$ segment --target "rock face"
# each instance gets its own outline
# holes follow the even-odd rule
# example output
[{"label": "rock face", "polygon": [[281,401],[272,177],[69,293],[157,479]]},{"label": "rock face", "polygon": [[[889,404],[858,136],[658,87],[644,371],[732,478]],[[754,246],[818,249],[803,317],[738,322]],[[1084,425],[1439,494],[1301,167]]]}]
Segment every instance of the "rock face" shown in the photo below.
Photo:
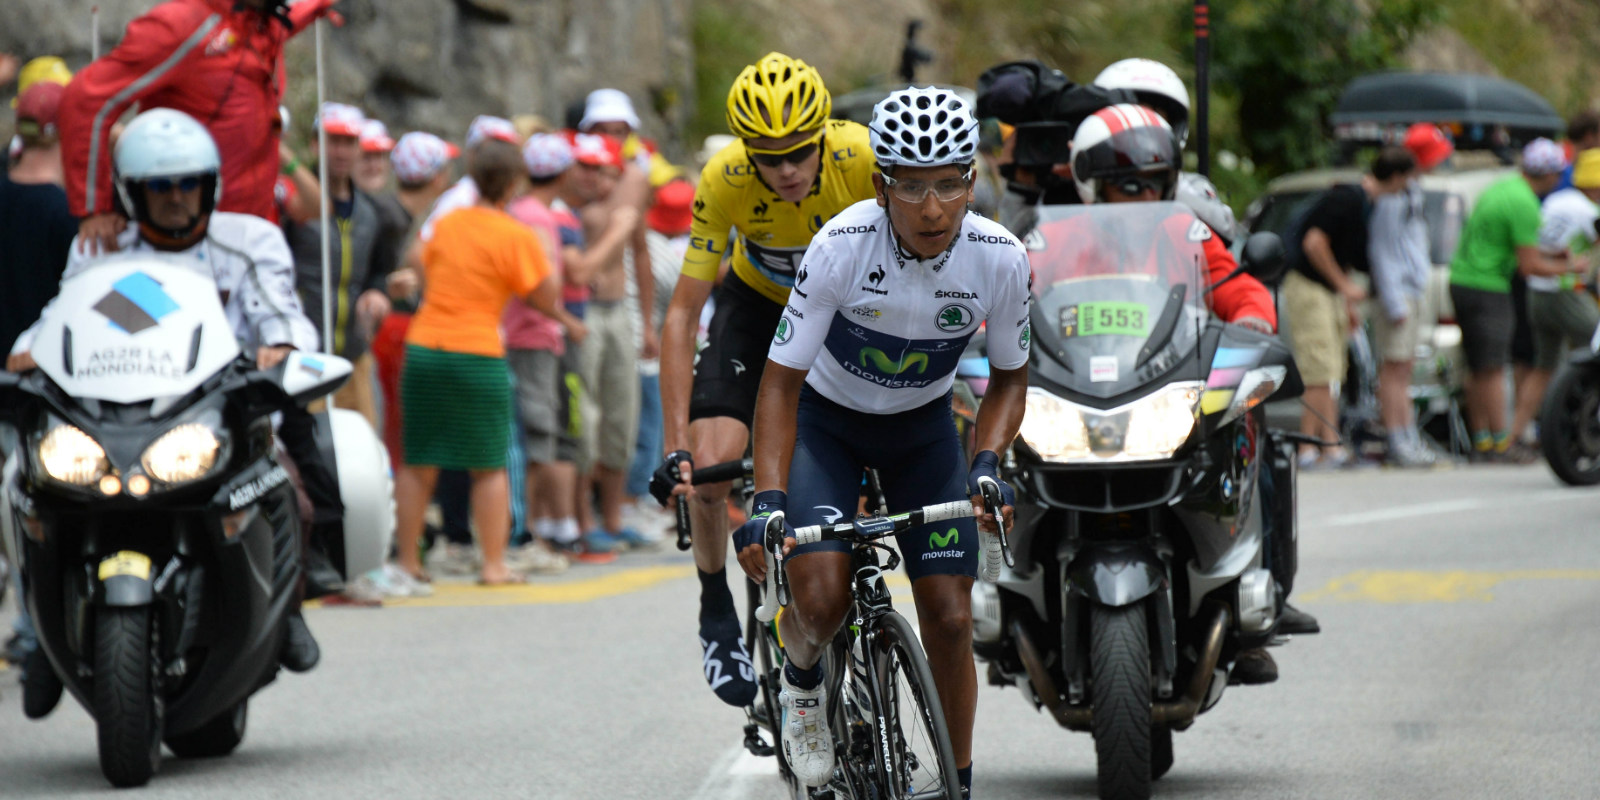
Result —
[{"label": "rock face", "polygon": [[[336,7],[348,20],[343,28],[330,28],[325,40],[327,99],[355,103],[397,132],[422,128],[459,141],[473,115],[536,113],[559,125],[568,105],[596,87],[620,87],[633,98],[648,135],[657,137],[669,151],[679,150],[678,136],[691,106],[694,68],[689,26],[690,0],[341,0]],[[46,54],[62,55],[74,70],[90,62],[91,7],[99,6],[101,53],[107,52],[120,39],[128,21],[156,5],[156,0],[3,0],[0,49],[25,59]],[[316,95],[313,37],[310,31],[293,41],[286,56],[289,80],[289,103],[299,130],[307,130]],[[8,115],[0,115],[0,133],[12,123]]]}]

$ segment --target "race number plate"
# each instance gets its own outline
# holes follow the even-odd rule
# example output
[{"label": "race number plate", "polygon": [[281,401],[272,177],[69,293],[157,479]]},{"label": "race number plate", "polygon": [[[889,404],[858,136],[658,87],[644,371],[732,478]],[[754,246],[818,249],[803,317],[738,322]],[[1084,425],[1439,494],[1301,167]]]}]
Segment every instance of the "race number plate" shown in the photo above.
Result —
[{"label": "race number plate", "polygon": [[1150,323],[1148,306],[1142,303],[1113,301],[1093,301],[1063,308],[1061,316],[1062,334],[1065,339],[1080,336],[1117,335],[1144,337],[1148,335]]},{"label": "race number plate", "polygon": [[132,576],[144,580],[148,580],[151,572],[151,560],[146,556],[140,553],[132,551],[120,551],[101,561],[98,568],[98,576],[101,581],[118,576]]}]

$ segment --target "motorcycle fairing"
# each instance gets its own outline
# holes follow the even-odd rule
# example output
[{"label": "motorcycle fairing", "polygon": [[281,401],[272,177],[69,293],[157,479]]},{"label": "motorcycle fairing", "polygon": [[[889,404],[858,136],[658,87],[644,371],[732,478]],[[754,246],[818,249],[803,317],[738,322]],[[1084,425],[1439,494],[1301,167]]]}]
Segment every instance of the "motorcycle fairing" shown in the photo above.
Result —
[{"label": "motorcycle fairing", "polygon": [[157,255],[144,254],[108,259],[62,283],[61,292],[40,321],[31,352],[40,369],[65,393],[75,398],[122,403],[133,403],[187,394],[232,361],[240,352],[232,329],[217,298],[217,288],[206,267],[203,274],[190,266]]}]

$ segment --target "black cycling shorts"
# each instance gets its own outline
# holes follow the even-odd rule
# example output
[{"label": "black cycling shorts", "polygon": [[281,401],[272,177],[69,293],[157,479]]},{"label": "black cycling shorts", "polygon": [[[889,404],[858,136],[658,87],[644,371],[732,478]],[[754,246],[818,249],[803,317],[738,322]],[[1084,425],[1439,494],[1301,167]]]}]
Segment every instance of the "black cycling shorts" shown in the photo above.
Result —
[{"label": "black cycling shorts", "polygon": [[774,333],[784,308],[751,288],[730,271],[715,294],[716,305],[708,333],[708,344],[697,356],[689,412],[690,421],[712,417],[731,417],[739,420],[751,429],[757,393]]},{"label": "black cycling shorts", "polygon": [[[968,471],[955,428],[949,394],[910,411],[885,415],[858,412],[830,401],[807,385],[802,388],[798,407],[795,449],[789,473],[787,519],[795,527],[852,520],[861,490],[861,477],[866,468],[877,468],[889,513],[900,513],[933,504],[965,500]],[[895,537],[911,581],[927,575],[945,574],[976,577],[980,549],[975,521],[971,517],[915,527]],[[837,540],[797,546],[790,554],[791,559],[822,551],[847,552],[850,546]]]}]

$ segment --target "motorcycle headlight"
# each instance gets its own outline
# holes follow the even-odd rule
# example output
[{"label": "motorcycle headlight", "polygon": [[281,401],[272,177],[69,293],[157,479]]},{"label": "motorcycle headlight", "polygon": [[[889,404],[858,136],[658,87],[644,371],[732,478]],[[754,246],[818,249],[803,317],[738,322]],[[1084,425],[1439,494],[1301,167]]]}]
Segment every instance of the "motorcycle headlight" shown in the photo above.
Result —
[{"label": "motorcycle headlight", "polygon": [[1026,411],[1020,432],[1020,437],[1046,461],[1067,462],[1117,462],[1169,459],[1188,439],[1194,430],[1197,406],[1203,386],[1198,381],[1172,384],[1124,406],[1108,410],[1090,409],[1058,397],[1041,388],[1029,387]]},{"label": "motorcycle headlight", "polygon": [[81,486],[90,486],[110,472],[110,463],[102,446],[80,428],[64,423],[51,428],[40,441],[38,448],[38,461],[48,476],[60,482]]},{"label": "motorcycle headlight", "polygon": [[201,423],[187,423],[178,426],[164,434],[147,448],[141,457],[141,464],[147,473],[166,484],[176,484],[194,480],[204,476],[215,466],[222,442],[210,427]]}]

